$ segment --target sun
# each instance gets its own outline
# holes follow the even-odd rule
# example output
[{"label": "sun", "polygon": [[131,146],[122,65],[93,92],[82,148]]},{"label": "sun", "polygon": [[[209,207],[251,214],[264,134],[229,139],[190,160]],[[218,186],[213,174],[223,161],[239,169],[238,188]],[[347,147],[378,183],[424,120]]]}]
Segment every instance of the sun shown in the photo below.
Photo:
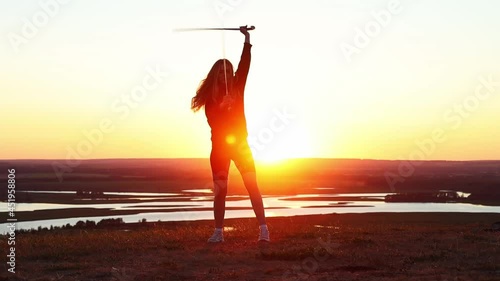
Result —
[{"label": "sun", "polygon": [[273,140],[266,144],[251,146],[252,151],[255,159],[258,162],[266,164],[277,164],[282,162],[287,159],[296,158],[304,158],[313,157],[314,153],[313,148],[309,139],[308,134],[304,134],[303,130],[295,130],[281,136],[276,136]]},{"label": "sun", "polygon": [[259,162],[266,164],[277,164],[289,158],[293,158],[294,157],[289,157],[282,155],[275,155],[269,154],[267,155],[259,156],[256,160]]}]

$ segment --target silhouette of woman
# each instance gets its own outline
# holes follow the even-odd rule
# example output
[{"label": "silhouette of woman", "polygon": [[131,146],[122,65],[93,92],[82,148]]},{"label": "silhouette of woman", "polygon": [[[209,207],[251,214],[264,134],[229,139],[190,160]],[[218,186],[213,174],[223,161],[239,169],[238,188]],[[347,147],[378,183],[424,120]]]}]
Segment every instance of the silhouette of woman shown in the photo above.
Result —
[{"label": "silhouette of woman", "polygon": [[247,141],[248,135],[244,110],[244,91],[251,60],[251,51],[250,36],[246,27],[242,26],[239,31],[245,35],[245,40],[241,57],[237,70],[233,76],[233,65],[226,59],[221,59],[215,62],[207,76],[200,84],[191,102],[191,109],[195,112],[204,107],[208,123],[211,128],[211,135],[212,147],[210,158],[214,188],[214,209],[215,229],[213,234],[207,241],[212,243],[223,242],[223,224],[225,212],[225,200],[227,193],[227,185],[230,162],[232,160],[241,174],[245,186],[249,194],[253,209],[260,226],[260,233],[258,241],[270,241],[262,199],[257,183],[255,166],[251,150]]}]

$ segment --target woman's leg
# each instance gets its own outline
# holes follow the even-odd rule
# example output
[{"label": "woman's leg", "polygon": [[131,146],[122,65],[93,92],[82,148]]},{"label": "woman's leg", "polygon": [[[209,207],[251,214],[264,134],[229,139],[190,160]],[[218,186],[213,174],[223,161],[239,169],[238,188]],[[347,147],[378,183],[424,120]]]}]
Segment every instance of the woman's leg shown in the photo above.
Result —
[{"label": "woman's leg", "polygon": [[225,200],[227,193],[227,179],[225,180],[215,180],[214,183],[214,189],[215,187],[214,196],[214,202],[213,206],[214,210],[215,228],[222,228],[225,214]]},{"label": "woman's leg", "polygon": [[253,209],[260,226],[266,224],[265,213],[262,197],[258,188],[256,177],[256,172],[240,172],[242,175],[243,181],[247,190],[249,194]]},{"label": "woman's leg", "polygon": [[210,160],[212,172],[214,188],[214,205],[213,203],[214,210],[215,228],[222,228],[225,214],[225,201],[227,193],[227,188],[228,174],[230,162],[230,158],[226,156],[227,152],[222,148],[214,147],[213,145],[212,150],[210,157]]},{"label": "woman's leg", "polygon": [[264,206],[263,205],[262,197],[259,190],[256,177],[256,171],[253,156],[248,143],[245,141],[239,145],[238,149],[233,157],[233,160],[241,175],[245,186],[249,194],[253,209],[260,226],[261,225],[265,225],[266,223]]}]

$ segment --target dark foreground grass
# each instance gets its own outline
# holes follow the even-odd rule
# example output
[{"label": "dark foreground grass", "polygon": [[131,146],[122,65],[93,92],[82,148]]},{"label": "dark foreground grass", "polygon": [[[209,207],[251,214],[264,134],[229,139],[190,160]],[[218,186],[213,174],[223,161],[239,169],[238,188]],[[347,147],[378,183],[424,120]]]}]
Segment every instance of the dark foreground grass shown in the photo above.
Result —
[{"label": "dark foreground grass", "polygon": [[[218,245],[209,245],[205,242],[212,230],[212,223],[207,221],[166,223],[126,229],[111,229],[63,230],[18,234],[16,238],[16,274],[9,274],[5,262],[0,280],[114,280],[118,281],[149,280],[359,280],[500,280],[500,233],[485,231],[494,221],[500,220],[499,214],[439,213],[378,213],[374,214],[340,214],[277,218],[270,218],[269,222],[273,243],[256,243],[257,227],[254,219],[239,219],[227,220],[226,226],[233,228],[225,233],[226,242]],[[7,247],[6,238],[2,237],[0,244],[5,258]]]}]

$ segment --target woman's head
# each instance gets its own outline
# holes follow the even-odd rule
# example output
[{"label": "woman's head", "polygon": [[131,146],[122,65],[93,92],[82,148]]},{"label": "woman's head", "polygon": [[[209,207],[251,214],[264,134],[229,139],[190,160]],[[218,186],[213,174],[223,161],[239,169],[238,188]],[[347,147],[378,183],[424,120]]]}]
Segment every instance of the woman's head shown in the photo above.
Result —
[{"label": "woman's head", "polygon": [[209,77],[212,71],[213,71],[214,78],[218,86],[224,85],[225,86],[226,81],[229,82],[232,80],[233,76],[233,67],[230,61],[226,59],[221,59],[217,61],[216,61],[213,66],[209,74]]},{"label": "woman's head", "polygon": [[192,98],[191,107],[192,111],[196,111],[202,108],[206,104],[209,99],[215,100],[221,95],[225,94],[226,89],[228,92],[232,88],[234,76],[233,71],[233,67],[230,61],[226,59],[218,59],[214,64],[207,75],[207,76],[200,84],[196,92],[196,96]]}]

